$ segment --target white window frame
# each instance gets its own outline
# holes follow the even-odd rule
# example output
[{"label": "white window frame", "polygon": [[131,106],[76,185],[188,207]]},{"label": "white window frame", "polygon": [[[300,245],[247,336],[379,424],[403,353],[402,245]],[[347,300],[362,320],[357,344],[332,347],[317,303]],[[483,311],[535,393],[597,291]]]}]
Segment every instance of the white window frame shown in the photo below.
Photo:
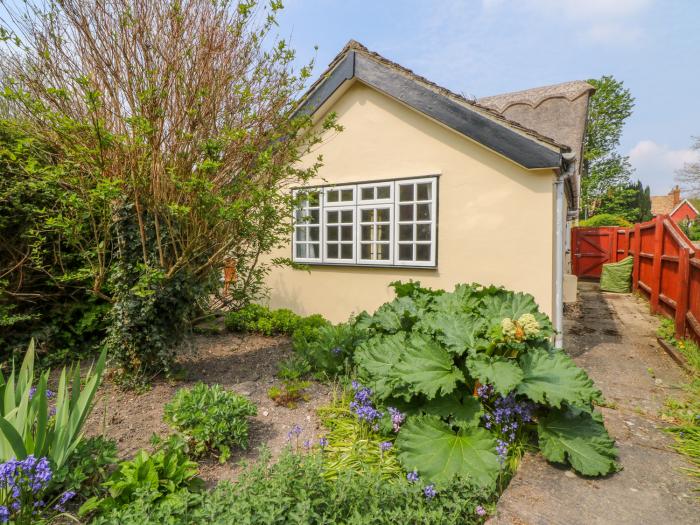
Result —
[{"label": "white window frame", "polygon": [[[395,181],[383,181],[385,182],[366,183],[358,184],[356,195],[358,205],[371,204],[393,204],[395,192],[394,193],[395,185]],[[362,188],[375,188],[379,186],[388,186],[390,191],[389,198],[381,199],[362,199]]]},{"label": "white window frame", "polygon": [[[329,206],[322,210],[322,217],[324,242],[322,244],[322,256],[323,262],[330,264],[354,264],[356,260],[357,252],[357,207],[351,205],[349,206]],[[330,241],[327,237],[327,228],[330,224],[327,221],[327,212],[337,212],[339,216],[339,221],[343,211],[352,211],[352,223],[343,223],[339,222],[332,225],[338,229],[339,236],[338,240]],[[334,244],[339,245],[339,256],[341,252],[343,244],[350,244],[352,248],[352,256],[349,258],[329,258],[327,254],[327,248],[329,244]],[[350,242],[341,240],[341,226],[350,226],[353,238]]]},{"label": "white window frame", "polygon": [[[293,192],[294,199],[298,197],[300,193],[311,193],[318,192],[318,207],[313,207],[305,206],[304,209],[319,209],[319,221],[318,225],[319,231],[319,237],[318,241],[310,241],[308,238],[309,224],[305,222],[301,223],[297,223],[296,215],[299,208],[293,209],[293,223],[294,227],[293,231],[292,256],[292,261],[303,263],[317,263],[322,262],[323,248],[324,250],[323,239],[323,219],[322,192],[320,188],[306,188],[303,190],[297,190]],[[314,258],[297,256],[297,244],[306,244],[308,249],[308,245],[319,243],[319,257]],[[297,241],[297,228],[306,226],[307,240],[301,241]]]},{"label": "white window frame", "polygon": [[[437,268],[438,176],[421,177],[314,187],[300,189],[293,192],[295,198],[300,192],[309,193],[317,191],[319,195],[319,225],[319,258],[296,257],[297,243],[315,244],[316,241],[297,241],[297,224],[294,223],[292,250],[292,261],[302,263],[316,263],[345,266],[354,265],[385,267],[420,267]],[[390,213],[388,250],[389,260],[362,259],[361,214],[364,209],[388,208]],[[328,210],[341,211],[353,210],[353,224],[352,259],[328,259],[327,254],[328,243],[344,244],[341,240],[328,242],[326,228],[327,214]],[[390,191],[389,198],[373,199],[361,199],[362,188],[388,186]],[[327,202],[328,191],[341,191],[345,189],[353,189],[353,201]],[[430,184],[431,200],[417,201],[417,184]],[[413,201],[400,202],[400,186],[411,184],[414,189]],[[399,241],[400,225],[412,224],[413,237],[411,241]],[[413,260],[399,261],[400,245],[411,244],[413,248]],[[413,204],[413,218],[409,221],[400,221],[400,205]],[[416,260],[416,245],[426,245],[430,247],[429,260],[421,261]],[[420,224],[430,224],[430,241],[421,241],[417,239],[418,228]],[[420,204],[429,204],[430,220],[418,220],[416,206]],[[375,239],[371,244],[382,244]],[[371,223],[376,229],[376,220]],[[296,222],[296,209],[293,218]],[[314,209],[307,206],[305,210]]]},{"label": "white window frame", "polygon": [[[394,196],[395,217],[394,221],[396,233],[394,237],[394,266],[410,266],[414,267],[419,266],[433,267],[436,265],[437,201],[437,178],[433,177],[428,178],[410,179],[399,180],[395,181]],[[431,183],[431,199],[428,201],[418,201],[416,191],[417,184]],[[400,202],[400,194],[399,185],[414,185],[414,200]],[[430,241],[419,241],[416,239],[417,233],[417,226],[420,224],[431,224],[430,228],[431,236]],[[413,241],[399,241],[400,226],[403,224],[409,224],[413,225]],[[420,261],[416,260],[416,247],[420,244],[430,246],[430,256],[428,261]],[[401,221],[400,216],[400,205],[412,204],[414,209],[413,219],[409,221]],[[417,219],[417,205],[430,203],[430,220],[426,221]],[[413,247],[413,259],[409,260],[399,260],[400,249],[400,245],[411,244]]]},{"label": "white window frame", "polygon": [[[392,203],[380,203],[365,204],[357,206],[356,222],[357,226],[356,233],[356,256],[358,264],[369,265],[376,265],[385,266],[394,264],[394,226],[395,222],[394,217],[395,210]],[[387,223],[379,223],[376,219],[369,223],[362,223],[362,210],[370,209],[374,210],[378,208],[389,209],[389,240],[385,242],[376,240],[363,242],[361,236],[361,229],[363,225],[372,225],[376,229],[377,225]],[[362,259],[362,244],[384,244],[388,246],[389,252],[389,258],[380,260],[376,259]]]},{"label": "white window frame", "polygon": [[[354,206],[357,202],[357,197],[358,189],[356,184],[351,184],[347,185],[341,185],[329,186],[322,188],[323,206],[328,207],[341,207]],[[338,191],[339,193],[343,190],[346,190],[350,188],[353,192],[353,199],[350,201],[346,201],[328,202],[327,196],[329,192],[334,191]]]}]

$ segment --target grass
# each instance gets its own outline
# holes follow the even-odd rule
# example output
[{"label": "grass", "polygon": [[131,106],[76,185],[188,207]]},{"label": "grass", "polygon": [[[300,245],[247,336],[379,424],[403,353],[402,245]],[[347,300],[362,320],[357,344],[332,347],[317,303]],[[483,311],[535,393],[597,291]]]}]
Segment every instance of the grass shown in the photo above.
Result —
[{"label": "grass", "polygon": [[[671,421],[673,425],[667,430],[674,435],[675,442],[674,446],[675,450],[687,457],[692,466],[684,470],[700,484],[700,346],[691,340],[677,340],[674,336],[674,325],[673,320],[662,318],[657,335],[673,345],[684,355],[692,371],[693,378],[684,388],[687,394],[684,400],[668,399],[663,414],[664,418]],[[700,492],[700,486],[696,490]]]}]

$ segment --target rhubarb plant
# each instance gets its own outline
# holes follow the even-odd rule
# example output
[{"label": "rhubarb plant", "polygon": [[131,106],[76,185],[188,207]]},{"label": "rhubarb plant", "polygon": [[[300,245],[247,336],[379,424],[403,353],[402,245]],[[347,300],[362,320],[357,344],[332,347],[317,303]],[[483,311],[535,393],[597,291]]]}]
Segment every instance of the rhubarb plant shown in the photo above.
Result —
[{"label": "rhubarb plant", "polygon": [[354,355],[360,381],[367,386],[391,428],[390,414],[400,412],[406,416],[402,425],[393,424],[399,458],[407,472],[417,471],[423,479],[436,483],[447,483],[456,475],[466,475],[484,487],[493,486],[504,472],[504,464],[512,453],[511,448],[517,439],[527,439],[538,444],[542,454],[550,461],[570,464],[579,474],[595,476],[609,474],[617,469],[617,450],[593,404],[602,400],[601,394],[586,373],[561,350],[552,346],[553,326],[548,317],[542,313],[531,295],[509,291],[502,288],[459,284],[452,293],[421,288],[418,283],[394,283],[397,298],[381,306],[373,315],[362,313],[355,320],[354,327],[363,337]]}]

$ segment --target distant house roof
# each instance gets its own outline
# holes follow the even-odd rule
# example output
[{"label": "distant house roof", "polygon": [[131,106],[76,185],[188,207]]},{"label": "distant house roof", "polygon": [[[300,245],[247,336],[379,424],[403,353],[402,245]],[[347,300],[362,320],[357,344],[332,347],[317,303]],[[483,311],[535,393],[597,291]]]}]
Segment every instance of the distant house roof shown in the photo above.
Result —
[{"label": "distant house roof", "polygon": [[675,211],[678,206],[682,203],[680,187],[676,184],[667,195],[657,196],[651,196],[651,211],[653,215],[669,215]]},{"label": "distant house roof", "polygon": [[694,204],[688,199],[684,199],[679,203],[677,204],[669,214],[672,215],[680,208],[685,204],[686,204],[694,211],[696,215],[700,215],[700,213]]},{"label": "distant house roof", "polygon": [[651,196],[651,211],[653,215],[669,215],[676,207],[677,203],[674,203],[674,199],[672,195],[665,195],[661,196]]},{"label": "distant house roof", "polygon": [[434,83],[368,49],[352,39],[330,64],[328,68],[309,89],[301,100],[297,112],[312,114],[346,81],[357,79],[464,135],[528,169],[550,168],[559,169],[563,163],[562,152],[571,151],[569,146],[515,121],[509,119],[495,110],[479,104]]}]

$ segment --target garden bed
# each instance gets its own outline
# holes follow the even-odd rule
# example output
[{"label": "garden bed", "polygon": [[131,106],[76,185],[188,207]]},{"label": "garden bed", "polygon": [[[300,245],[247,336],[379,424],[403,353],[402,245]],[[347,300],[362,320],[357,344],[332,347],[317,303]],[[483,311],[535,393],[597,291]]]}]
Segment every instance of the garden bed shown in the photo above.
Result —
[{"label": "garden bed", "polygon": [[195,337],[193,350],[179,359],[188,376],[179,382],[154,379],[151,389],[141,394],[124,390],[107,380],[99,390],[95,407],[86,425],[86,435],[104,435],[117,441],[120,458],[129,459],[141,448],[149,448],[152,435],[166,436],[173,432],[163,420],[164,406],[180,388],[191,386],[199,381],[209,384],[217,384],[250,398],[258,407],[258,415],[250,419],[250,445],[248,450],[233,450],[231,458],[223,465],[215,459],[200,460],[200,475],[210,486],[223,479],[235,479],[241,469],[240,460],[252,461],[257,458],[259,446],[265,445],[270,449],[273,458],[277,458],[287,443],[287,434],[295,424],[303,428],[298,440],[314,439],[322,432],[316,412],[316,408],[329,403],[332,391],[329,386],[312,381],[308,391],[310,401],[299,403],[295,409],[278,406],[268,398],[267,391],[271,386],[281,384],[275,376],[278,362],[293,355],[287,336],[269,337],[251,334],[225,334]]}]

